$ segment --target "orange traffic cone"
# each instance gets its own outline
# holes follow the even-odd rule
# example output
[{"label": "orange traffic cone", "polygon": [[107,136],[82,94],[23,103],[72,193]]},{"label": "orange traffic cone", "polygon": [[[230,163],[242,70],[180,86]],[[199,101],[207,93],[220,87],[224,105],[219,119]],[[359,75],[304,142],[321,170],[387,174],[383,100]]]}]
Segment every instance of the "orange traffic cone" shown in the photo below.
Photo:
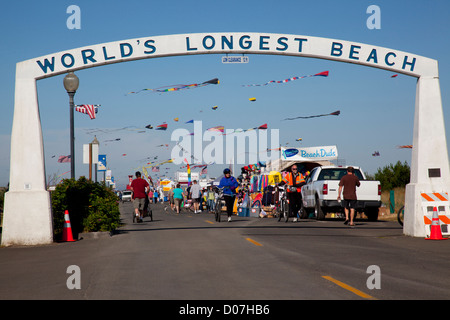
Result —
[{"label": "orange traffic cone", "polygon": [[68,210],[65,210],[65,221],[63,229],[62,241],[67,241],[67,242],[71,241],[75,241],[73,238],[71,226],[70,219],[69,215]]},{"label": "orange traffic cone", "polygon": [[433,212],[431,227],[430,232],[430,237],[428,238],[424,238],[427,240],[446,240],[449,238],[443,238],[439,221],[439,217],[438,212],[436,207],[434,207]]}]

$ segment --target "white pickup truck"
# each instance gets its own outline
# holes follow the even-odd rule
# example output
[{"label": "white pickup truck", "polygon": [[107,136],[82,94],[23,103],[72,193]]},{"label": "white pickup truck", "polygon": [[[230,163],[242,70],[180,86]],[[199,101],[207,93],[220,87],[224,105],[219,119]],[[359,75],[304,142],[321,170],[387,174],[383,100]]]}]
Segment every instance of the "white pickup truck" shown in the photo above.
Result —
[{"label": "white pickup truck", "polygon": [[[347,172],[347,167],[325,166],[320,166],[313,169],[307,178],[306,183],[301,189],[304,209],[308,212],[314,212],[316,219],[323,220],[326,214],[330,212],[336,213],[343,212],[343,208],[337,200],[340,180]],[[360,179],[360,186],[356,188],[357,200],[356,212],[364,212],[370,221],[376,221],[378,217],[378,211],[381,204],[381,186],[379,181],[374,181],[366,180],[364,173],[359,167],[354,167],[354,174]]]}]

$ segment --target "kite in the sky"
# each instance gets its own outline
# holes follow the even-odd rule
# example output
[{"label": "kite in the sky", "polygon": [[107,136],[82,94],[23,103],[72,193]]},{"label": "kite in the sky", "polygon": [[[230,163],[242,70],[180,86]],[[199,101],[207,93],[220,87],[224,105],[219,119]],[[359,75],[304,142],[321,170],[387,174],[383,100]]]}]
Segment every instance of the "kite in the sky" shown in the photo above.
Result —
[{"label": "kite in the sky", "polygon": [[58,160],[56,161],[59,163],[66,163],[71,162],[71,155],[67,155],[69,156],[59,156]]},{"label": "kite in the sky", "polygon": [[98,106],[96,105],[79,105],[75,107],[75,111],[86,114],[91,118],[89,119],[95,119],[96,117],[96,115],[94,114],[98,113]]},{"label": "kite in the sky", "polygon": [[250,98],[249,97],[249,101],[256,101],[256,98],[254,97]]},{"label": "kite in the sky", "polygon": [[398,148],[403,149],[412,149],[413,146],[411,145],[401,145],[403,146],[398,146]]},{"label": "kite in the sky", "polygon": [[223,133],[224,131],[224,126],[218,126],[214,127],[207,129],[207,131],[218,131]]},{"label": "kite in the sky", "polygon": [[134,92],[133,91],[128,93],[129,94],[134,94],[139,93],[143,91],[149,91],[162,93],[167,92],[177,91],[187,89],[202,87],[211,84],[219,84],[219,82],[218,78],[215,78],[201,83],[187,84],[183,84],[173,85],[152,89],[144,89]]},{"label": "kite in the sky", "polygon": [[186,124],[195,122],[194,121],[194,120],[190,120],[186,122],[184,123]]},{"label": "kite in the sky", "polygon": [[231,132],[224,133],[223,135],[231,134],[236,133],[240,133],[249,131],[254,130],[266,130],[267,128],[267,124],[263,124],[263,125],[256,127],[251,128],[243,130],[244,129],[235,129]]},{"label": "kite in the sky", "polygon": [[297,141],[302,141],[302,138],[298,138],[298,139],[295,140]]},{"label": "kite in the sky", "polygon": [[339,110],[328,114],[315,115],[311,116],[302,116],[291,118],[287,118],[283,120],[289,120],[302,119],[306,119],[318,117],[328,116],[333,115],[338,116],[340,115],[340,111]]},{"label": "kite in the sky", "polygon": [[375,151],[372,155],[373,156],[380,156],[380,155],[379,151]]},{"label": "kite in the sky", "polygon": [[312,75],[296,77],[292,77],[284,80],[276,81],[273,80],[265,83],[264,84],[260,84],[242,85],[247,87],[254,86],[265,86],[272,83],[286,83],[292,81],[309,77],[321,76],[326,77],[329,75],[329,71],[326,71],[322,72]]},{"label": "kite in the sky", "polygon": [[145,128],[149,129],[153,129],[153,125],[152,127],[149,123],[149,125],[145,126]]},{"label": "kite in the sky", "polygon": [[212,109],[215,110],[219,107],[217,106],[213,106]]},{"label": "kite in the sky", "polygon": [[398,76],[398,74],[395,74],[390,77],[393,78],[394,78]]},{"label": "kite in the sky", "polygon": [[157,126],[155,130],[167,130],[167,127],[168,125],[164,123],[162,124]]},{"label": "kite in the sky", "polygon": [[180,121],[179,120],[178,116],[177,118],[174,118],[175,123],[176,122]]}]

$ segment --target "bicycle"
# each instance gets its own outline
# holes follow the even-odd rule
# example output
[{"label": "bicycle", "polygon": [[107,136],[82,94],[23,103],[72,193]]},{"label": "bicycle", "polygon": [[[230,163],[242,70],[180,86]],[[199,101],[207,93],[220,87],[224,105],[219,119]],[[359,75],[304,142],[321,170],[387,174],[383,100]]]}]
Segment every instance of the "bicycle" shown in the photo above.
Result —
[{"label": "bicycle", "polygon": [[218,197],[215,206],[215,220],[216,222],[220,222],[221,220],[222,202],[224,199],[224,194],[223,192],[224,188],[217,188],[218,192]]},{"label": "bicycle", "polygon": [[404,206],[402,206],[398,211],[397,215],[397,219],[400,225],[403,226],[404,220]]},{"label": "bicycle", "polygon": [[277,213],[278,217],[278,222],[281,221],[281,217],[283,216],[286,223],[288,221],[289,217],[289,212],[287,195],[285,187],[278,187],[279,191],[279,200],[276,202],[275,209]]}]

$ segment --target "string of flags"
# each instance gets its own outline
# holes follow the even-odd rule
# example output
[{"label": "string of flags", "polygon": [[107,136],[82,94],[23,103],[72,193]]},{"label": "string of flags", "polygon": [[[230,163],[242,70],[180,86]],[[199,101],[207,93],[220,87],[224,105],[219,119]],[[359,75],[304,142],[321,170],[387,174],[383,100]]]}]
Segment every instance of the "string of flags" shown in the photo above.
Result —
[{"label": "string of flags", "polygon": [[[272,80],[262,84],[258,84],[242,85],[245,87],[260,86],[264,86],[268,85],[272,83],[277,83],[277,84],[290,82],[293,81],[305,78],[312,77],[320,76],[324,77],[328,77],[329,73],[329,71],[324,71],[316,74],[304,76],[299,76],[293,77],[286,79],[278,81],[274,80]],[[256,101],[254,100],[249,100],[252,101]],[[250,98],[253,99],[255,98]]]},{"label": "string of flags", "polygon": [[301,116],[290,118],[286,118],[282,120],[289,120],[302,119],[306,119],[318,117],[329,116],[331,115],[338,116],[340,115],[340,111],[339,110],[328,114],[324,114],[308,116]]},{"label": "string of flags", "polygon": [[168,92],[178,91],[186,89],[196,88],[201,87],[212,84],[218,84],[220,83],[218,78],[215,78],[201,83],[185,84],[181,84],[166,86],[158,88],[150,89],[143,89],[136,91],[129,92],[128,94],[136,94],[145,91],[157,92],[161,93]]}]

